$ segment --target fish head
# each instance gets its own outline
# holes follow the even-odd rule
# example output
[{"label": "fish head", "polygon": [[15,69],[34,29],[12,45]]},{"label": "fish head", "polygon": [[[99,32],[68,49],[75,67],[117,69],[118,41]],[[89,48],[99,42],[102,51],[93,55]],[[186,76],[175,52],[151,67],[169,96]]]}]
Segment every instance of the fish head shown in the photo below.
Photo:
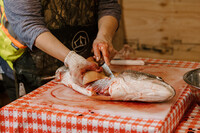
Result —
[{"label": "fish head", "polygon": [[169,100],[175,95],[175,90],[161,78],[154,75],[149,74],[135,71],[126,71],[121,73],[116,77],[114,78],[112,83],[109,88],[109,92],[113,100],[114,99],[115,99],[127,101],[134,101],[153,102],[161,102]]}]

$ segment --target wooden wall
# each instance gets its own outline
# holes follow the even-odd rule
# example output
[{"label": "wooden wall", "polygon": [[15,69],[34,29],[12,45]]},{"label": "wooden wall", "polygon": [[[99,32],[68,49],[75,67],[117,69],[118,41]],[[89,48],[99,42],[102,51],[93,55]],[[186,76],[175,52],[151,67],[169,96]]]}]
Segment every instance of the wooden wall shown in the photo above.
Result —
[{"label": "wooden wall", "polygon": [[134,56],[141,57],[159,58],[170,59],[186,60],[195,61],[200,61],[200,0],[121,0],[122,12],[122,21],[118,35],[120,38],[123,41],[117,44],[117,48],[121,48],[124,43],[131,45],[135,50]]}]

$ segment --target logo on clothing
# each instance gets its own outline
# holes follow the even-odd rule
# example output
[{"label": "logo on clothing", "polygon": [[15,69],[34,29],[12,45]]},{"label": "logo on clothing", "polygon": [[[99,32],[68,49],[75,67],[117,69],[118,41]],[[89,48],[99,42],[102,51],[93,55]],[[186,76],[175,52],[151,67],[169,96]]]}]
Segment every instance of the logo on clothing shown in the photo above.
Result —
[{"label": "logo on clothing", "polygon": [[76,33],[72,40],[72,47],[75,52],[79,53],[87,49],[89,42],[89,37],[87,33],[88,32],[82,31],[80,31]]}]

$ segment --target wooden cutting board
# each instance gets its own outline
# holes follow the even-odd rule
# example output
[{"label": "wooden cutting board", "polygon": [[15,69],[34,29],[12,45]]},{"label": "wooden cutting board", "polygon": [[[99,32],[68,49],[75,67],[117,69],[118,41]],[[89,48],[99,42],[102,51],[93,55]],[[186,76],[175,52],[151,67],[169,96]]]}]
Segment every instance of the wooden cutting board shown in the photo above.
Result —
[{"label": "wooden cutting board", "polygon": [[167,67],[161,66],[133,66],[125,67],[119,66],[115,66],[111,68],[118,72],[126,69],[130,69],[144,72],[153,74],[162,77],[164,81],[165,81],[175,88],[176,92],[176,96],[171,100],[167,102],[159,103],[153,103],[131,102],[109,101],[101,101],[93,99],[83,95],[60,83],[44,92],[38,95],[30,101],[30,104],[36,104],[40,106],[44,106],[48,108],[55,108],[73,110],[82,112],[86,112],[91,111],[95,113],[114,115],[119,115],[119,116],[149,119],[164,120],[169,112],[174,103],[175,103],[183,91],[186,87],[186,83],[183,81],[183,77],[184,73],[192,69],[184,68]]}]

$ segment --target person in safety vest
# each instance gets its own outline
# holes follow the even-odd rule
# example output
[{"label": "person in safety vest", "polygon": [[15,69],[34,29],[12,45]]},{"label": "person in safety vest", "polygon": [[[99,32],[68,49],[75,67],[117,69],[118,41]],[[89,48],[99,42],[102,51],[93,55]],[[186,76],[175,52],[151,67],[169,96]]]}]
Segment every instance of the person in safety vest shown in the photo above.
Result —
[{"label": "person in safety vest", "polygon": [[[85,58],[93,55],[98,62],[101,58],[109,65],[111,53],[115,51],[112,45],[112,39],[118,27],[120,18],[121,10],[117,0],[4,0],[0,0],[1,9],[0,14],[1,21],[0,26],[0,59],[2,70],[4,71],[3,78],[7,91],[11,101],[19,97],[19,91],[24,91],[27,93],[37,88],[47,82],[49,81],[44,77],[53,76],[58,67],[64,65],[68,66],[74,81],[82,85],[82,78],[84,73],[89,70],[100,71],[99,67],[95,64],[87,61]],[[91,51],[92,49],[94,53],[92,55]]]}]

